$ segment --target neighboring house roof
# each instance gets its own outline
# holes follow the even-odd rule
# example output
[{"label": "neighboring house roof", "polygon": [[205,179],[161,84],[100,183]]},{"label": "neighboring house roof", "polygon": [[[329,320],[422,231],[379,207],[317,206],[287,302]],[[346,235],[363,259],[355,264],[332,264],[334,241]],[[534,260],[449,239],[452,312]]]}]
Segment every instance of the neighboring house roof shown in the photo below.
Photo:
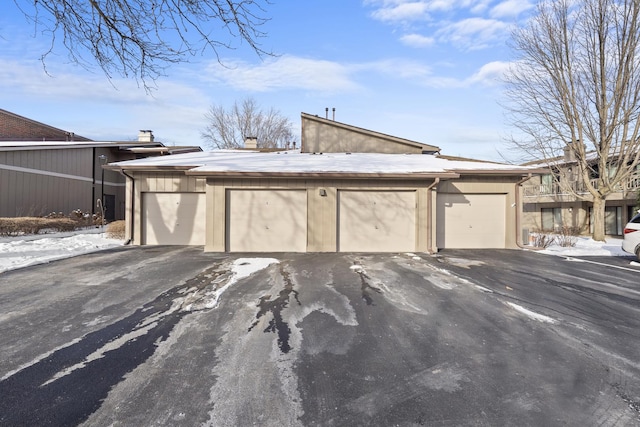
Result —
[{"label": "neighboring house roof", "polygon": [[54,141],[0,141],[0,151],[25,151],[29,150],[87,148],[113,148],[122,151],[126,151],[138,154],[155,155],[173,154],[180,153],[202,151],[201,147],[195,146],[165,146],[160,142],[155,141],[151,142],[147,141],[72,141],[68,142]]},{"label": "neighboring house roof", "polygon": [[108,148],[151,147],[163,147],[162,143],[156,142],[143,142],[135,141],[123,142],[101,141],[92,141],[72,141],[68,142],[54,141],[0,141],[0,151],[14,151],[31,150],[54,149],[85,148],[90,148],[97,147]]},{"label": "neighboring house roof", "polygon": [[[346,131],[350,134],[358,134],[364,136],[368,142],[376,140],[384,141],[385,143],[394,144],[407,147],[420,152],[429,153],[436,153],[440,152],[440,148],[436,146],[426,144],[370,130],[324,118],[318,116],[305,113],[301,113],[301,118],[303,126],[303,131],[301,148],[302,152],[321,151],[330,152],[345,151],[340,148],[337,150],[331,149],[325,144],[331,139],[337,137],[333,133],[321,135],[325,145],[324,150],[312,147],[313,143],[305,131],[305,121],[311,121],[327,128],[331,128]],[[365,148],[367,144],[362,144],[357,148],[352,146],[349,151],[356,152],[373,152]],[[338,146],[342,145],[342,141],[333,141]],[[304,140],[307,136],[307,141]]]},{"label": "neighboring house roof", "polygon": [[451,160],[434,155],[415,154],[345,153],[331,153],[317,154],[292,151],[269,153],[217,151],[192,153],[127,161],[110,164],[108,168],[128,170],[160,170],[164,169],[185,170],[189,175],[208,176],[298,176],[303,177],[346,176],[370,176],[406,178],[443,177],[455,178],[463,174],[525,175],[538,170],[531,168],[486,162]]},{"label": "neighboring house roof", "polygon": [[92,141],[82,136],[36,121],[2,109],[0,109],[0,141]]}]

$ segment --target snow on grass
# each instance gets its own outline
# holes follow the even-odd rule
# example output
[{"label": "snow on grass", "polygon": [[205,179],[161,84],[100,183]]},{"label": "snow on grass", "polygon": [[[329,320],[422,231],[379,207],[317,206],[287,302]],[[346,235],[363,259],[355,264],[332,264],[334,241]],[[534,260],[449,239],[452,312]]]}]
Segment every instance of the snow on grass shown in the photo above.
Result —
[{"label": "snow on grass", "polygon": [[83,230],[79,232],[61,233],[46,235],[23,236],[11,238],[3,238],[0,242],[0,273],[25,267],[76,256],[121,246],[125,243],[121,240],[109,238],[98,228],[98,232],[91,230]]},{"label": "snow on grass", "polygon": [[567,256],[631,256],[622,250],[622,239],[618,238],[607,238],[605,242],[598,242],[588,237],[581,236],[576,238],[576,245],[573,247],[562,247],[554,244],[539,252],[552,255]]}]

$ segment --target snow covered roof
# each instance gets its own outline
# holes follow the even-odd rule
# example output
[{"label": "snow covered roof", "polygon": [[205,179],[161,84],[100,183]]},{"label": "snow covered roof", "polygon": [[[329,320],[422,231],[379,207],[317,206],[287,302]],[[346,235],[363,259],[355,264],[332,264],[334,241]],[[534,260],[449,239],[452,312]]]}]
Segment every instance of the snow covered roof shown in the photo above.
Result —
[{"label": "snow covered roof", "polygon": [[206,152],[180,154],[166,157],[158,157],[111,163],[108,168],[130,170],[171,169],[187,170],[189,175],[210,176],[237,175],[314,175],[386,175],[395,175],[408,177],[412,175],[455,176],[461,173],[524,174],[537,172],[535,168],[487,162],[452,160],[433,155],[419,154],[340,153],[326,153],[322,154],[302,153],[298,151],[288,151],[264,153],[245,151],[212,151]]}]

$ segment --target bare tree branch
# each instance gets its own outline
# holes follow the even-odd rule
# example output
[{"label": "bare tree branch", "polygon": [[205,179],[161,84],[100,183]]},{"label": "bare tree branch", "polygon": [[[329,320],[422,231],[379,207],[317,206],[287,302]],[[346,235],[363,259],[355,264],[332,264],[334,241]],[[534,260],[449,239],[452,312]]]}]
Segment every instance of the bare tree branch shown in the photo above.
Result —
[{"label": "bare tree branch", "polygon": [[220,149],[231,149],[244,147],[245,137],[257,137],[258,148],[271,148],[284,147],[293,140],[292,123],[278,111],[272,108],[268,110],[263,110],[252,97],[243,100],[241,104],[236,103],[228,110],[218,105],[213,105],[205,115],[209,123],[201,135],[204,140],[208,142],[210,146]]},{"label": "bare tree branch", "polygon": [[[636,0],[544,0],[539,3],[537,12],[528,25],[515,31],[513,35],[513,47],[519,58],[506,77],[508,103],[506,106],[514,125],[521,130],[525,137],[511,140],[513,146],[534,159],[544,159],[553,172],[555,181],[578,198],[593,201],[594,221],[594,239],[604,240],[604,210],[606,199],[636,171],[640,160],[639,120],[640,102],[640,2]],[[575,177],[576,170],[558,167],[558,160],[567,149],[575,160],[578,178],[589,195],[575,191],[576,187],[569,185]]]},{"label": "bare tree branch", "polygon": [[169,64],[188,61],[191,56],[211,50],[220,62],[219,53],[221,49],[235,49],[237,44],[245,43],[259,55],[272,55],[260,48],[259,39],[267,35],[259,29],[269,19],[264,17],[269,0],[13,0],[25,16],[34,24],[35,34],[41,34],[51,39],[50,47],[42,56],[43,64],[53,51],[59,41],[67,52],[70,60],[89,69],[94,61],[110,79],[115,74],[133,78],[146,86],[162,75]]}]

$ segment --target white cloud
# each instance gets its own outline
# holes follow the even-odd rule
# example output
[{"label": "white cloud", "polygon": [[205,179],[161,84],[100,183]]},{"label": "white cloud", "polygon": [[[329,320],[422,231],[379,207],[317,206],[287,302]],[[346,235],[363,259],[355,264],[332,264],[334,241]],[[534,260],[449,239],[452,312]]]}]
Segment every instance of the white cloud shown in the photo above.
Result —
[{"label": "white cloud", "polygon": [[491,0],[367,0],[364,3],[375,8],[370,17],[385,22],[405,23],[409,22],[429,20],[433,19],[433,14],[444,12],[457,11],[463,11],[467,10],[472,13],[481,13],[488,9]]},{"label": "white cloud", "polygon": [[423,75],[424,78],[419,81],[423,86],[440,89],[461,89],[479,85],[484,86],[494,86],[499,84],[502,76],[508,69],[510,65],[508,62],[494,61],[483,65],[474,73],[470,76],[462,79],[443,75]]},{"label": "white cloud", "polygon": [[350,71],[348,67],[338,63],[325,60],[319,60],[290,56],[284,56],[268,60],[256,65],[238,60],[224,60],[225,68],[216,62],[207,67],[207,75],[203,79],[228,84],[235,88],[244,90],[262,92],[286,89],[299,89],[330,92],[352,91],[358,89],[359,85],[350,78]]},{"label": "white cloud", "polygon": [[[507,63],[497,61],[485,64],[472,75],[466,78],[458,78],[447,75],[435,75],[433,68],[423,62],[401,58],[391,58],[377,61],[343,64],[329,61],[311,60],[289,56],[275,59],[267,64],[255,65],[229,59],[225,60],[226,64],[234,63],[234,68],[225,68],[218,65],[210,67],[211,73],[207,78],[219,84],[228,85],[242,90],[262,92],[302,89],[310,92],[327,93],[344,93],[364,90],[368,87],[365,82],[373,80],[379,84],[380,80],[376,75],[385,77],[424,87],[441,88],[461,88],[476,85],[494,85],[507,67]],[[285,75],[284,69],[288,70]]]},{"label": "white cloud", "polygon": [[[18,99],[25,103],[32,112],[48,108],[52,110],[45,114],[54,119],[50,123],[58,127],[69,126],[76,133],[96,140],[119,139],[136,139],[138,129],[153,129],[156,136],[166,141],[165,137],[182,144],[199,144],[199,130],[204,127],[204,114],[210,103],[209,99],[198,89],[181,83],[158,80],[158,90],[148,94],[132,80],[113,79],[111,84],[103,74],[91,74],[80,68],[67,66],[65,71],[53,63],[50,68],[52,76],[47,75],[38,61],[0,60],[0,92],[12,99]],[[16,111],[20,115],[26,112]]]},{"label": "white cloud", "polygon": [[[5,87],[4,91],[49,98],[62,98],[66,100],[78,98],[86,98],[87,96],[98,97],[103,100],[116,102],[139,101],[144,99],[144,91],[131,90],[135,84],[125,80],[121,81],[114,80],[111,86],[104,75],[95,75],[87,72],[81,68],[67,67],[68,70],[78,70],[77,74],[67,71],[60,71],[58,67],[48,64],[47,72],[39,61],[0,60],[0,87]],[[114,90],[114,85],[121,90]]]},{"label": "white cloud", "polygon": [[501,78],[510,67],[510,63],[501,61],[493,61],[484,65],[465,82],[469,85],[479,83],[485,85],[494,85],[498,84]]},{"label": "white cloud", "polygon": [[[451,43],[458,48],[465,50],[472,50],[483,49],[493,45],[497,41],[507,37],[509,25],[506,20],[510,20],[533,7],[532,0],[373,0],[369,0],[364,3],[374,9],[370,16],[376,19],[397,26],[407,32],[399,38],[403,44],[415,47],[431,46],[437,42],[446,43]],[[431,36],[424,28],[416,29],[418,25],[427,26],[429,31],[435,31]]]},{"label": "white cloud", "polygon": [[474,2],[470,9],[470,12],[474,14],[481,14],[488,10],[492,0],[481,0]]},{"label": "white cloud", "polygon": [[410,1],[406,2],[402,1],[397,1],[395,2],[384,2],[385,4],[372,12],[371,16],[375,19],[385,22],[400,22],[422,20],[429,20],[429,10],[430,2],[422,1]]},{"label": "white cloud", "polygon": [[491,9],[490,13],[491,17],[496,18],[502,18],[513,17],[517,16],[521,13],[530,9],[534,7],[529,0],[505,0],[497,5]]},{"label": "white cloud", "polygon": [[435,43],[435,39],[433,37],[429,37],[423,36],[419,34],[408,34],[401,37],[400,39],[403,44],[413,47],[418,47],[418,48],[431,46]]},{"label": "white cloud", "polygon": [[396,78],[418,81],[422,79],[426,78],[432,74],[431,68],[417,61],[396,58],[360,64],[351,66],[352,70],[355,72],[369,72],[373,71],[382,74]]},{"label": "white cloud", "polygon": [[509,25],[499,20],[479,18],[469,18],[445,26],[436,33],[439,40],[446,41],[451,43],[459,48],[473,50],[485,48],[494,42],[505,37],[509,29]]}]

